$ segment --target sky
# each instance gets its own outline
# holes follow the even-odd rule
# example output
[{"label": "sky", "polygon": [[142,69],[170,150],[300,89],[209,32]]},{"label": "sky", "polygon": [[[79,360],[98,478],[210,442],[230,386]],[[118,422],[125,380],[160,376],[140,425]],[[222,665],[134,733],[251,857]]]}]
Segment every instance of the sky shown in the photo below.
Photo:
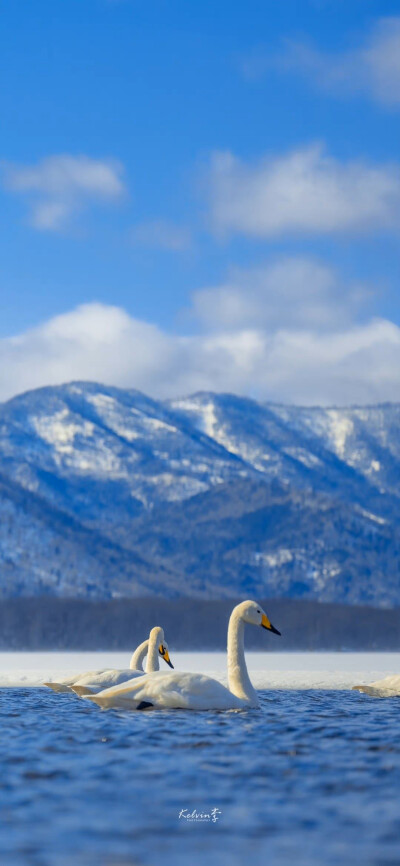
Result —
[{"label": "sky", "polygon": [[34,387],[81,379],[137,389],[161,399],[203,390],[230,391],[262,400],[309,405],[348,405],[400,400],[399,234],[400,230],[400,3],[381,0],[205,0],[63,0],[38,0],[30,5],[0,0],[1,137],[0,154],[0,401]]}]

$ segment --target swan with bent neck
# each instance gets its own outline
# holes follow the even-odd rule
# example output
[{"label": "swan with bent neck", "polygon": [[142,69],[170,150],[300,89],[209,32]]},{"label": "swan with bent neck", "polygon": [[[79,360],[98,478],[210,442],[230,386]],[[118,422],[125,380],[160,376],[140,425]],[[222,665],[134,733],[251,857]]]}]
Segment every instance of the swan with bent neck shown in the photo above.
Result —
[{"label": "swan with bent neck", "polygon": [[169,658],[168,645],[164,637],[164,630],[160,627],[154,627],[151,631],[148,639],[141,643],[134,652],[131,658],[129,669],[106,669],[82,673],[65,679],[60,682],[48,682],[43,684],[58,692],[74,692],[79,695],[93,694],[104,689],[144,675],[143,664],[144,659],[147,654],[146,673],[159,672],[159,655],[170,667],[174,667]]},{"label": "swan with bent neck", "polygon": [[123,707],[129,709],[154,709],[175,708],[197,710],[219,710],[240,709],[259,706],[258,696],[249,678],[244,653],[244,632],[245,624],[260,626],[276,634],[281,634],[271,623],[260,605],[253,601],[249,600],[241,603],[234,608],[229,621],[227,643],[228,689],[216,680],[202,674],[173,672],[145,675],[138,680],[132,680],[87,697],[102,708]]}]

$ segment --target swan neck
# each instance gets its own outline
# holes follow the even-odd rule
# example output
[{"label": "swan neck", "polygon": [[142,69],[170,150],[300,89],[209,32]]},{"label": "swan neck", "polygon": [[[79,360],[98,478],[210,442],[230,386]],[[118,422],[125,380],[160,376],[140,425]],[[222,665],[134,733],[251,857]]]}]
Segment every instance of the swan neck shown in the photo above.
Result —
[{"label": "swan neck", "polygon": [[163,639],[160,628],[153,628],[149,636],[146,669],[146,673],[151,673],[159,670],[159,646]]},{"label": "swan neck", "polygon": [[259,706],[257,694],[251,683],[248,673],[247,668],[244,651],[244,628],[245,624],[238,611],[235,608],[230,618],[228,629],[227,662],[228,666],[228,681],[230,691],[237,697],[243,700],[251,706]]},{"label": "swan neck", "polygon": [[130,670],[143,670],[143,662],[148,650],[149,641],[145,640],[137,647],[133,654],[131,658],[130,665]]}]

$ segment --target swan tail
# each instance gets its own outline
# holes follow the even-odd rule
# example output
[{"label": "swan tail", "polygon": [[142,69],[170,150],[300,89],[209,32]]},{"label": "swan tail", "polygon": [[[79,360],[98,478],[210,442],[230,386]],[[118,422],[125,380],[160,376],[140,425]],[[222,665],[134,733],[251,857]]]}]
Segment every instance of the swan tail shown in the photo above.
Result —
[{"label": "swan tail", "polygon": [[67,685],[61,683],[53,682],[44,682],[43,685],[58,693],[66,693],[71,691],[71,688]]},{"label": "swan tail", "polygon": [[71,686],[71,690],[79,696],[85,696],[90,694],[94,694],[92,688],[86,685],[73,685],[75,686]]},{"label": "swan tail", "polygon": [[134,700],[123,695],[112,695],[91,694],[93,695],[86,694],[84,698],[96,704],[103,709],[110,709],[115,708],[135,710],[139,709],[139,705],[142,704],[141,709],[144,709],[151,705],[150,702]]}]

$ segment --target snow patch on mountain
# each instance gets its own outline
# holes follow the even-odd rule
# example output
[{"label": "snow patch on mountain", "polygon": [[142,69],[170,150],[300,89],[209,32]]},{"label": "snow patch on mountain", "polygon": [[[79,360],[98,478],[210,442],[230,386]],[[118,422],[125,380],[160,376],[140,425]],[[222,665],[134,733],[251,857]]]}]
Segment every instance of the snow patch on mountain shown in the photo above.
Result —
[{"label": "snow patch on mountain", "polygon": [[345,408],[307,408],[267,404],[229,394],[200,393],[172,401],[156,401],[136,391],[82,382],[32,391],[0,405],[0,480],[6,485],[0,493],[0,573],[4,594],[40,593],[117,596],[153,592],[169,595],[192,594],[204,597],[211,593],[225,597],[234,594],[275,595],[382,604],[400,604],[398,565],[400,558],[400,405]]}]

